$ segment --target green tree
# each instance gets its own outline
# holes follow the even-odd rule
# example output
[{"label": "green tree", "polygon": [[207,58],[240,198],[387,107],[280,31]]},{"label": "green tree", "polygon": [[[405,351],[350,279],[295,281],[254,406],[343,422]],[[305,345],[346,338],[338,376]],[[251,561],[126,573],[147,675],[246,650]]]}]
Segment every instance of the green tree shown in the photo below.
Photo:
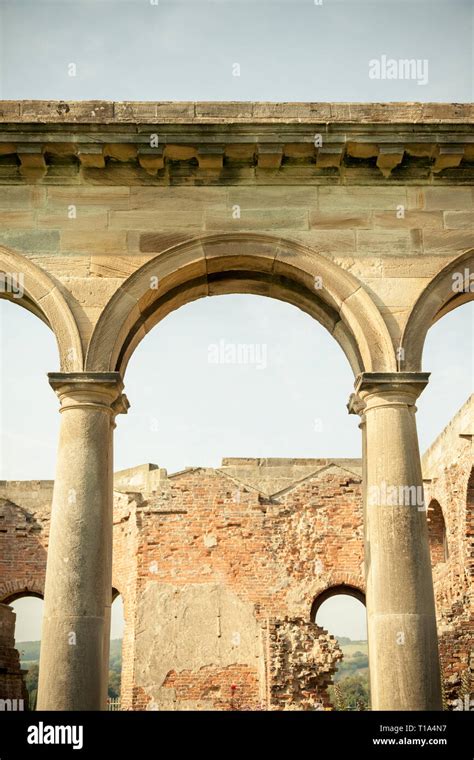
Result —
[{"label": "green tree", "polygon": [[38,683],[39,671],[39,667],[38,663],[33,663],[29,668],[25,678],[25,684],[29,694],[29,706],[30,710],[34,710],[36,706],[36,698]]},{"label": "green tree", "polygon": [[110,669],[109,672],[108,695],[109,698],[116,698],[120,696],[121,682],[121,676],[120,671]]},{"label": "green tree", "polygon": [[368,681],[367,677],[359,673],[354,673],[339,681],[338,685],[342,694],[346,709],[359,709],[363,704],[363,709],[368,709],[369,703],[369,694]]}]

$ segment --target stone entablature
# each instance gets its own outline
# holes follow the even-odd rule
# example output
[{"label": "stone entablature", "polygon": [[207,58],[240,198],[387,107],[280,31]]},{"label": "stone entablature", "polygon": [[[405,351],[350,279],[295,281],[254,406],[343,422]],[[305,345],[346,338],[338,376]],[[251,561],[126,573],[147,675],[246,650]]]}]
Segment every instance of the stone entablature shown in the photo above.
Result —
[{"label": "stone entablature", "polygon": [[470,105],[421,104],[235,103],[139,103],[8,101],[0,105],[0,182],[58,181],[74,183],[79,172],[91,181],[100,181],[96,170],[105,170],[109,179],[120,183],[120,170],[127,166],[127,183],[140,184],[193,182],[208,184],[257,183],[271,179],[276,184],[297,180],[306,184],[360,184],[389,180],[403,182],[469,183],[473,180],[474,138],[472,130],[473,111]]}]

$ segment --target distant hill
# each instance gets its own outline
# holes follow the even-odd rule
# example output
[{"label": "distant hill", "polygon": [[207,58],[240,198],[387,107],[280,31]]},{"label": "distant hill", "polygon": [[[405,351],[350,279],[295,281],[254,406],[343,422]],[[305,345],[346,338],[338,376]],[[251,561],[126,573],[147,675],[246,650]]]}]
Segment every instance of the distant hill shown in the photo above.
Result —
[{"label": "distant hill", "polygon": [[[40,641],[23,641],[16,643],[16,647],[19,652],[22,666],[26,668],[31,664],[39,662],[40,650]],[[122,639],[115,639],[110,641],[110,657],[115,660],[121,657],[121,653]]]},{"label": "distant hill", "polygon": [[27,667],[23,663],[30,663],[39,662],[40,648],[40,641],[26,641],[22,642],[17,642],[16,647],[19,652],[21,662],[23,667]]},{"label": "distant hill", "polygon": [[[16,647],[19,652],[20,656],[21,667],[28,672],[25,679],[27,688],[30,696],[30,709],[34,709],[36,702],[38,679],[38,670],[40,651],[40,641],[24,641],[22,642],[16,642]],[[121,659],[122,639],[115,639],[110,641],[109,678],[108,696],[112,698],[119,697],[120,693],[121,673]]]},{"label": "distant hill", "polygon": [[[366,640],[354,641],[347,637],[339,636],[337,640],[343,652],[343,659],[339,662],[334,681],[340,684],[343,689],[344,698],[352,710],[358,699],[368,705],[368,649]],[[32,699],[36,699],[37,679],[37,667],[39,662],[40,648],[40,641],[17,642],[16,646],[20,654],[21,666],[26,670],[31,670],[27,680],[27,685]],[[122,639],[115,639],[110,641],[109,682],[109,697],[117,697],[120,693]]]},{"label": "distant hill", "polygon": [[[341,665],[352,660],[352,670],[366,668],[368,664],[362,664],[366,661],[360,657],[354,657],[358,652],[365,656],[366,660],[368,654],[367,641],[364,640],[354,641],[347,637],[339,636],[337,639],[344,655],[344,659]],[[20,654],[20,659],[24,667],[27,667],[26,663],[31,664],[39,661],[40,647],[40,641],[25,641],[21,642],[17,642],[16,646]],[[121,655],[122,639],[115,639],[110,641],[110,656],[111,660],[116,661],[121,659]]]}]

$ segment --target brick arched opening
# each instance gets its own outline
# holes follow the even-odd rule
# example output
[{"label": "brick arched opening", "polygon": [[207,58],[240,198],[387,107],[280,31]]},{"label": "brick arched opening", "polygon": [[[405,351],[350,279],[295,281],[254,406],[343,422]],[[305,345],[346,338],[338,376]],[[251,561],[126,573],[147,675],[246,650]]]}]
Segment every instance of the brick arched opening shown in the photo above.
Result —
[{"label": "brick arched opening", "polygon": [[[19,600],[34,598],[43,601],[43,594],[25,587],[19,587],[4,597],[0,604],[0,658],[3,666],[0,670],[0,699],[22,699],[24,707],[20,709],[34,710],[36,706],[38,675],[38,665],[34,656],[35,650],[31,648],[31,641],[38,642],[36,635],[32,640],[23,638],[18,642],[18,616],[23,617],[25,610],[18,610],[12,605]],[[26,654],[22,646],[26,641],[30,646],[30,651]],[[30,660],[30,665],[22,664],[22,660]],[[41,605],[41,617],[43,613],[43,605]],[[32,614],[30,609],[28,614]]]},{"label": "brick arched opening", "polygon": [[358,587],[346,584],[338,584],[328,588],[318,594],[313,601],[311,608],[311,620],[315,622],[317,613],[323,603],[333,596],[340,595],[346,595],[355,598],[365,606],[365,593]]},{"label": "brick arched opening", "polygon": [[117,637],[113,633],[113,628],[114,614],[117,610],[117,604],[120,602],[122,609],[120,617],[123,623],[125,622],[124,609],[123,607],[124,603],[123,594],[113,585],[111,599],[111,623],[112,627],[110,635],[110,641],[108,649],[109,660],[108,667],[107,704],[108,710],[116,711],[121,709],[122,684],[124,670],[123,647],[123,639],[124,631],[119,639],[121,642],[120,647],[114,646],[112,649],[112,641],[116,641]]},{"label": "brick arched opening", "polygon": [[9,594],[0,600],[0,603],[7,605],[11,605],[11,604],[19,599],[27,597],[31,597],[36,598],[43,600],[43,593],[33,590],[28,587],[24,587],[16,591]]},{"label": "brick arched opening", "polygon": [[[331,637],[335,637],[341,653],[336,671],[331,679],[331,683],[328,688],[328,700],[334,710],[364,710],[369,709],[370,701],[370,692],[366,668],[368,667],[368,652],[363,651],[361,642],[367,640],[367,632],[365,638],[344,640],[345,636],[336,635],[326,621],[316,622],[318,613],[324,604],[335,597],[348,597],[356,600],[366,607],[365,592],[357,586],[344,583],[339,583],[325,589],[317,595],[313,601],[311,609],[311,620],[328,631]],[[350,648],[356,641],[359,645],[355,650]]]},{"label": "brick arched opening", "polygon": [[432,499],[428,507],[427,514],[429,542],[432,565],[434,565],[448,561],[449,554],[445,522],[441,506],[436,499]]}]

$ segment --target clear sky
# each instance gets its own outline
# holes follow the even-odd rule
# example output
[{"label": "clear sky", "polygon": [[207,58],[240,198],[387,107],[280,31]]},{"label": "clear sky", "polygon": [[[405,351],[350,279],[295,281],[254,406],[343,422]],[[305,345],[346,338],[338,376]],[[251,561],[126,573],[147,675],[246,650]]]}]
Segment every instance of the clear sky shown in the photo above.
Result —
[{"label": "clear sky", "polygon": [[[430,101],[469,102],[472,98],[472,9],[469,0],[379,0],[364,3],[357,0],[261,0],[111,0],[0,0],[0,99],[24,99],[356,101]],[[129,415],[119,419],[116,434],[116,470],[150,460],[172,472],[189,465],[218,466],[223,456],[360,456],[360,434],[355,417],[348,417],[345,407],[354,380],[342,351],[318,323],[290,305],[252,296],[227,296],[190,303],[164,320],[137,349],[127,372],[126,390],[132,405]],[[57,401],[46,380],[46,373],[58,369],[55,342],[49,330],[32,315],[6,302],[0,302],[0,477],[10,479],[53,479],[59,421]],[[418,423],[422,451],[431,443],[473,389],[473,308],[470,304],[443,318],[428,334],[423,367],[433,373],[429,386],[419,400]],[[266,346],[265,367],[209,364],[209,346],[224,341]],[[383,58],[414,58],[427,66],[428,81],[370,79],[369,61]],[[360,639],[364,619],[353,609],[347,613],[346,601],[330,603],[334,632]],[[30,612],[25,601],[20,639],[35,639],[40,606],[33,600]]]},{"label": "clear sky", "polygon": [[[172,472],[191,466],[219,466],[223,456],[286,457],[360,457],[360,434],[357,417],[347,414],[346,405],[353,386],[353,376],[343,352],[327,331],[309,316],[289,304],[258,296],[233,295],[202,299],[180,308],[164,319],[137,348],[126,372],[125,385],[131,407],[128,414],[119,417],[115,437],[115,467],[120,469],[151,461]],[[29,312],[9,302],[0,301],[0,386],[1,398],[0,477],[7,479],[54,479],[59,422],[58,403],[45,374],[58,369],[56,343],[50,330]],[[474,304],[470,302],[445,316],[429,331],[424,354],[424,369],[432,373],[429,385],[419,399],[417,415],[421,450],[425,451],[473,390],[473,336]],[[216,364],[209,362],[210,348],[221,341],[254,345],[256,351],[266,352],[266,364]]]},{"label": "clear sky", "polygon": [[[372,0],[322,0],[321,6],[312,0],[185,0],[58,0],[0,0],[3,14],[1,46],[0,97],[9,99],[220,100],[356,101],[469,101],[472,97],[472,7],[469,0]],[[369,79],[369,61],[385,55],[395,59],[428,60],[428,83],[420,85],[416,81]],[[76,76],[70,76],[70,63],[76,66]],[[234,76],[236,62],[240,67],[240,76]]]}]

